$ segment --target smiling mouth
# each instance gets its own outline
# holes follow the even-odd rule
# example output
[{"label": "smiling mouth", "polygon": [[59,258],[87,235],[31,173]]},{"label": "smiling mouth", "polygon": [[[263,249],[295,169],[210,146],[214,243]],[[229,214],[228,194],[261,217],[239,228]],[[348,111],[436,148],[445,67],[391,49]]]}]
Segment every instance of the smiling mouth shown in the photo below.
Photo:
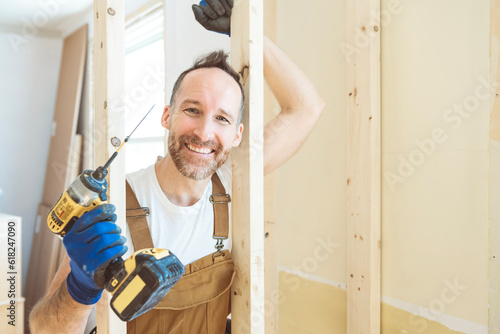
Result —
[{"label": "smiling mouth", "polygon": [[191,151],[201,154],[210,154],[214,152],[214,150],[210,148],[194,146],[194,145],[186,143],[185,146]]}]

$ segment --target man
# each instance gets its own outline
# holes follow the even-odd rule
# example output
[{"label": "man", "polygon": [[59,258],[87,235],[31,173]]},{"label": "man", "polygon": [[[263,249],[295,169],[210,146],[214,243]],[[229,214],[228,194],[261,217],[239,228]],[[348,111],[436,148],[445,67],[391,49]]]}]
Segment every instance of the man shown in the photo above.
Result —
[{"label": "man", "polygon": [[[244,95],[237,74],[227,65],[225,53],[216,52],[202,59],[193,67],[180,76],[174,88],[169,106],[165,107],[160,124],[169,130],[168,154],[151,167],[131,174],[127,178],[141,205],[153,207],[152,214],[148,221],[154,247],[170,249],[185,265],[214,253],[212,236],[214,220],[208,200],[214,177],[218,176],[225,191],[230,192],[231,169],[228,159],[231,148],[240,145],[244,126],[240,121]],[[119,229],[113,223],[116,219],[112,205],[84,214],[64,239],[68,256],[59,269],[46,295],[35,307],[30,317],[30,325],[33,332],[62,333],[82,333],[93,305],[99,300],[102,291],[94,281],[95,270],[110,259],[125,254],[127,247]],[[264,133],[264,173],[268,174],[284,163],[298,150],[314,127],[324,107],[324,103],[308,78],[270,39],[264,38],[264,76],[281,108],[280,113],[266,125]],[[192,7],[196,18],[206,29],[228,33],[232,0],[211,0]],[[155,216],[154,212],[165,210],[169,218]],[[230,234],[224,246],[230,250]],[[127,235],[129,247],[131,235]]]}]

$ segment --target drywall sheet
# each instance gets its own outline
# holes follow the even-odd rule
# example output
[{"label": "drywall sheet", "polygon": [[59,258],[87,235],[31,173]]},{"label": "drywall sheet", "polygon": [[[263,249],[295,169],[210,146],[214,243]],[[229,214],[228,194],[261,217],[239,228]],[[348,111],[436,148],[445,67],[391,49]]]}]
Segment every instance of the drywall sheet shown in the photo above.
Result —
[{"label": "drywall sheet", "polygon": [[[279,333],[296,334],[308,333],[327,334],[342,334],[347,333],[347,314],[345,306],[347,302],[347,292],[344,287],[335,286],[326,281],[320,282],[302,277],[286,271],[279,271],[279,291],[275,300],[281,307],[278,325]],[[421,333],[428,334],[460,334],[464,332],[451,329],[437,321],[425,318],[421,315],[417,315],[382,302],[381,307],[381,316],[382,324],[381,333],[396,334],[417,334]]]},{"label": "drywall sheet", "polygon": [[473,1],[398,1],[398,6],[391,5],[395,1],[383,0],[384,11],[382,26],[382,229],[382,295],[402,302],[399,307],[407,307],[417,314],[424,308],[432,310],[432,316],[439,321],[448,315],[471,322],[475,333],[486,333],[488,317],[488,274],[489,118],[489,68],[490,0]]},{"label": "drywall sheet", "polygon": [[52,206],[58,199],[65,188],[66,178],[70,156],[71,145],[75,135],[81,96],[87,43],[87,25],[85,25],[64,40],[61,66],[58,86],[58,90],[52,129],[52,134],[49,151],[49,158],[47,164],[44,189],[42,199],[42,203],[48,206]]}]

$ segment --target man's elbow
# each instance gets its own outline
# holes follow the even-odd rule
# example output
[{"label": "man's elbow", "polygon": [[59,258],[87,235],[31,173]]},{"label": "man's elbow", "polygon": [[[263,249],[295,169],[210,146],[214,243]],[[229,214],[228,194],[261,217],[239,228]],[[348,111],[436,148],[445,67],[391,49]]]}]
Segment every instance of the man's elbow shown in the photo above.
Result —
[{"label": "man's elbow", "polygon": [[325,101],[319,96],[312,101],[311,100],[308,109],[310,114],[313,115],[314,122],[316,122],[319,118],[323,112],[326,106],[326,105]]},{"label": "man's elbow", "polygon": [[314,110],[319,116],[323,112],[326,107],[326,102],[320,97],[318,97],[314,106]]}]

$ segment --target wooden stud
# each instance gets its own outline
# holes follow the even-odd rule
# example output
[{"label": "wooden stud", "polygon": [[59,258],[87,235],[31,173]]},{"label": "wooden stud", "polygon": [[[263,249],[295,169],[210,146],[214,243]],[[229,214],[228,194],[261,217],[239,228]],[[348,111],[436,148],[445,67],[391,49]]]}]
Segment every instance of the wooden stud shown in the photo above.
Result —
[{"label": "wooden stud", "polygon": [[500,82],[500,2],[492,0],[491,3],[491,24],[490,43],[491,79],[492,83],[490,89],[491,94],[490,97],[490,104],[492,108],[490,116],[490,138],[500,143],[500,91],[497,89]]},{"label": "wooden stud", "polygon": [[500,81],[500,2],[492,0],[490,10],[491,15],[490,22],[491,26],[490,41],[490,67],[491,71],[490,78],[490,93],[489,106],[491,106],[490,121],[490,136],[489,159],[490,168],[489,183],[489,216],[490,220],[489,225],[489,273],[488,292],[489,310],[488,333],[498,333],[500,330],[500,237],[500,209],[497,204],[500,199],[500,91],[498,88]]},{"label": "wooden stud", "polygon": [[[115,150],[109,139],[115,136],[123,140],[125,136],[124,126],[125,120],[123,112],[124,80],[124,3],[120,0],[94,0],[94,45],[95,129],[95,168],[104,164]],[[125,168],[124,161],[125,147],[109,168],[109,188],[108,195],[111,203],[116,206],[117,222],[125,233]],[[97,327],[99,333],[126,333],[126,323],[121,321],[109,307],[109,294],[105,291],[97,306]]]},{"label": "wooden stud", "polygon": [[263,79],[263,3],[258,1],[243,0],[235,2],[231,19],[231,59],[232,65],[240,74],[245,91],[246,97],[243,121],[245,128],[242,142],[240,147],[233,150],[232,158],[233,164],[233,200],[232,204],[233,240],[232,254],[235,262],[236,275],[232,290],[232,330],[236,333],[264,333],[265,329],[264,296],[264,232],[263,199]]},{"label": "wooden stud", "polygon": [[[272,173],[265,177],[264,188],[264,198],[265,240],[264,253],[265,289],[264,293],[265,297],[265,322],[266,320],[265,331],[266,334],[272,334],[277,333],[278,313],[278,303],[277,292],[279,291],[276,252],[276,239],[275,235],[276,227],[276,199],[275,192],[277,180],[277,173]],[[264,34],[276,43],[277,23],[277,0],[267,0],[263,2],[264,8]],[[271,120],[279,111],[278,104],[269,86],[265,84],[264,93],[264,124]]]},{"label": "wooden stud", "polygon": [[348,97],[348,135],[347,196],[347,275],[348,289],[347,293],[348,333],[380,333],[380,175],[381,171],[380,112],[380,20],[374,18],[374,13],[380,13],[380,0],[354,0],[347,3],[347,37],[346,41],[348,53],[347,79]]}]

